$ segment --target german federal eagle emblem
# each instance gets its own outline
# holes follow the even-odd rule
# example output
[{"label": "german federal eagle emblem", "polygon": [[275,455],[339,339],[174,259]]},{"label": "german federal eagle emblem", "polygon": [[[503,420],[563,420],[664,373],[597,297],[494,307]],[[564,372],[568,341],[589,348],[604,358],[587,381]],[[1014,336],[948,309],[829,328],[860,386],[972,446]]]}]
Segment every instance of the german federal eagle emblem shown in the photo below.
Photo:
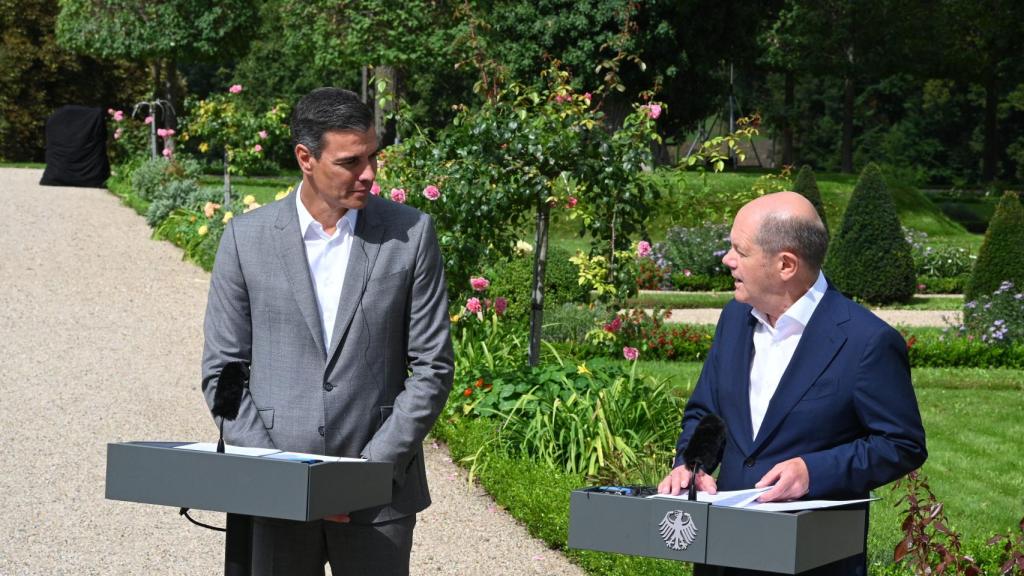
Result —
[{"label": "german federal eagle emblem", "polygon": [[670,510],[665,515],[659,525],[659,532],[667,547],[673,550],[685,550],[695,540],[698,530],[690,514],[686,513],[681,510]]}]

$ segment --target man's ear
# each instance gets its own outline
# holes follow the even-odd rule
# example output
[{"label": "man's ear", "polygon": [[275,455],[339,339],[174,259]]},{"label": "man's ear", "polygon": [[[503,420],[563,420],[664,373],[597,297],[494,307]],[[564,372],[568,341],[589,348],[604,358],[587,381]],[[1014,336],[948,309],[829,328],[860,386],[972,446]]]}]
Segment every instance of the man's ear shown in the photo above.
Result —
[{"label": "man's ear", "polygon": [[310,173],[312,170],[313,163],[315,159],[311,151],[304,144],[297,144],[294,151],[296,159],[300,168],[303,173]]},{"label": "man's ear", "polygon": [[799,258],[792,252],[782,251],[784,252],[779,253],[777,262],[779,267],[778,269],[781,279],[785,281],[791,280],[800,270],[801,264]]}]

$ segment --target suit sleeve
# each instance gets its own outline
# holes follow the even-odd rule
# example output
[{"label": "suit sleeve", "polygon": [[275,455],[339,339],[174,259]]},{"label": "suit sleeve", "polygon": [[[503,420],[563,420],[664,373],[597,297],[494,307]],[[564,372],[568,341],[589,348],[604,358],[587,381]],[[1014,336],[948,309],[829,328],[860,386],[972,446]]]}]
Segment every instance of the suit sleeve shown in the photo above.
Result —
[{"label": "suit sleeve", "polygon": [[447,292],[442,259],[433,222],[427,217],[418,243],[406,320],[408,376],[405,381],[404,388],[396,397],[393,412],[362,451],[362,455],[371,460],[392,462],[394,466],[394,477],[399,486],[404,482],[406,471],[415,456],[420,453],[422,443],[444,406],[452,385],[454,368],[453,350],[450,338]]},{"label": "suit sleeve", "polygon": [[922,465],[927,456],[924,431],[911,380],[905,341],[895,330],[887,327],[871,337],[857,366],[853,407],[864,429],[863,437],[827,450],[801,455],[809,470],[810,484],[808,497],[813,498],[866,494],[870,490],[894,480]]},{"label": "suit sleeve", "polygon": [[[207,404],[212,408],[219,375],[226,364],[235,361],[251,364],[252,341],[252,327],[249,296],[239,258],[233,222],[229,222],[224,231],[218,250],[212,274],[204,323],[204,348],[202,366],[202,388]],[[238,446],[274,448],[273,443],[261,419],[247,388],[243,395],[239,413],[235,421],[224,422],[224,436],[227,443]]]},{"label": "suit sleeve", "polygon": [[692,394],[687,402],[681,424],[681,432],[676,445],[676,454],[673,464],[676,468],[684,463],[683,454],[697,425],[704,416],[709,413],[720,414],[716,400],[717,396],[718,374],[717,368],[719,344],[721,340],[721,334],[726,320],[727,312],[723,312],[716,329],[711,348],[702,368],[700,376]]}]

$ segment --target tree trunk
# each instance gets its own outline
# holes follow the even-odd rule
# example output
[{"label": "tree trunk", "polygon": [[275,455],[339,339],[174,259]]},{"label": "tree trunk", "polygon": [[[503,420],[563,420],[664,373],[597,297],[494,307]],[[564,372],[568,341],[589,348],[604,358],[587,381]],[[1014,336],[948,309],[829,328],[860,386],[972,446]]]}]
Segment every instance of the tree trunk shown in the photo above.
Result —
[{"label": "tree trunk", "polygon": [[854,102],[855,98],[854,83],[852,75],[848,74],[844,80],[844,95],[842,120],[841,161],[841,171],[845,173],[854,173],[854,168],[853,162]]},{"label": "tree trunk", "polygon": [[795,165],[794,139],[793,120],[794,116],[795,96],[795,74],[791,71],[784,72],[784,101],[783,142],[782,165]]},{"label": "tree trunk", "polygon": [[[392,144],[398,143],[399,139],[397,132],[397,123],[394,118],[385,120],[385,116],[397,110],[399,94],[401,93],[401,72],[394,67],[381,65],[374,67],[373,81],[375,128],[379,141],[382,148]],[[385,81],[387,96],[385,104],[381,106],[381,94],[375,93],[379,80]]]},{"label": "tree trunk", "polygon": [[981,180],[985,182],[990,182],[995,179],[998,159],[999,143],[997,128],[998,96],[998,87],[995,73],[990,73],[986,79],[985,86],[984,133]]},{"label": "tree trunk", "polygon": [[542,333],[543,317],[544,284],[548,237],[548,226],[550,211],[550,206],[540,194],[538,200],[536,238],[535,237],[534,268],[530,320],[529,366],[537,366],[539,362],[540,346]]}]

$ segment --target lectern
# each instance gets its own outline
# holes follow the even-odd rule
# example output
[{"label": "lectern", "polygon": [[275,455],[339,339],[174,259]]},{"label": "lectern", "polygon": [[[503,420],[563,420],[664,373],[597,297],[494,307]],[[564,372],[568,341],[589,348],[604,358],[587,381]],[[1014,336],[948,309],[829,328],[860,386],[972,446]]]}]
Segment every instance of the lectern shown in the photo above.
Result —
[{"label": "lectern", "polygon": [[864,552],[865,508],[804,510],[795,512],[775,512],[720,506],[702,502],[603,493],[589,489],[573,491],[570,501],[569,547],[683,561],[725,567],[753,569],[788,574],[795,574]]},{"label": "lectern", "polygon": [[326,457],[317,463],[309,459],[283,457],[279,454],[255,455],[229,454],[183,449],[187,442],[129,442],[107,444],[106,499],[223,512],[228,514],[225,554],[226,574],[247,574],[251,565],[251,516],[307,521],[388,503],[391,499],[392,466],[388,463],[357,460],[333,461]]}]

